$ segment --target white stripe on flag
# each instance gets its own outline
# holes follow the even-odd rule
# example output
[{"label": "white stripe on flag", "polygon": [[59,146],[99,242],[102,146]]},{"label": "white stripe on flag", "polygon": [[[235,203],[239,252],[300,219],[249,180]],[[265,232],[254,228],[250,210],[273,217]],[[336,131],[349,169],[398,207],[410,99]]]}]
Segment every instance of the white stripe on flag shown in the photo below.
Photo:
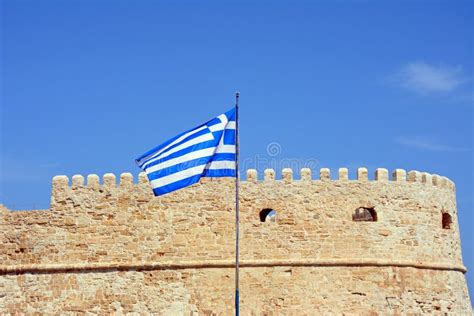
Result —
[{"label": "white stripe on flag", "polygon": [[181,171],[177,172],[161,178],[153,180],[150,182],[152,186],[154,189],[173,183],[190,177],[196,175],[200,174],[203,172],[205,165],[201,165]]},{"label": "white stripe on flag", "polygon": [[236,153],[236,146],[234,145],[225,145],[219,144],[219,145],[216,150],[215,153]]},{"label": "white stripe on flag", "polygon": [[229,129],[234,129],[234,130],[236,129],[236,125],[235,121],[229,121],[226,126],[225,128],[226,130]]},{"label": "white stripe on flag", "polygon": [[174,158],[153,166],[147,168],[147,173],[150,173],[172,166],[188,161],[199,158],[210,156],[212,156],[214,152],[215,148],[211,147],[212,148],[207,148],[188,153],[184,155]]},{"label": "white stripe on flag", "polygon": [[205,169],[235,169],[235,161],[213,161],[208,164],[207,164]]},{"label": "white stripe on flag", "polygon": [[210,126],[209,125],[209,129],[212,131],[210,132],[220,131],[224,129],[225,129],[226,125],[228,121],[226,115],[222,114],[217,117],[220,121],[220,123]]},{"label": "white stripe on flag", "polygon": [[202,135],[192,139],[173,148],[154,158],[146,162],[146,164],[148,164],[155,161],[166,157],[180,150],[199,143],[207,141],[210,141],[214,139],[214,137],[211,132],[206,134]]}]

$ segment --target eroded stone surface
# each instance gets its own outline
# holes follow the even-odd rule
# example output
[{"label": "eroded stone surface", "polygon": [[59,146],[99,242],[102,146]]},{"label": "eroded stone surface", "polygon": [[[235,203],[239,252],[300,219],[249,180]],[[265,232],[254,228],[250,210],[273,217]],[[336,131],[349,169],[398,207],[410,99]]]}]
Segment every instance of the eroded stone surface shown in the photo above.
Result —
[{"label": "eroded stone surface", "polygon": [[[329,313],[342,314],[398,313],[425,314],[438,313],[467,314],[472,313],[464,275],[455,202],[454,185],[449,180],[426,183],[430,176],[409,177],[409,181],[399,181],[404,171],[396,170],[394,182],[379,172],[379,181],[368,181],[366,172],[359,172],[360,181],[348,180],[345,172],[341,180],[307,180],[308,170],[301,173],[304,180],[293,180],[288,171],[283,172],[284,181],[273,180],[274,172],[267,171],[266,181],[258,181],[255,173],[250,182],[241,182],[240,218],[242,262],[255,262],[259,265],[241,267],[241,310],[243,315],[276,313],[296,315]],[[233,179],[215,179],[157,198],[153,196],[148,183],[141,177],[140,184],[133,184],[129,174],[124,174],[117,185],[114,175],[105,175],[105,185],[100,185],[96,176],[88,177],[88,184],[76,176],[69,187],[67,178],[55,177],[50,210],[10,212],[0,205],[0,294],[0,313],[25,314],[51,314],[87,312],[94,314],[122,313],[157,314],[212,314],[227,315],[233,313],[234,271],[230,266],[205,266],[213,262],[233,262],[235,244]],[[352,215],[358,207],[373,208],[377,213],[377,222],[353,222]],[[273,208],[277,213],[275,222],[261,222],[259,216],[261,209]],[[148,263],[169,263],[176,264],[170,268],[140,269]],[[452,216],[451,229],[442,229],[442,212]],[[53,266],[60,267],[54,271],[31,272],[31,268]],[[100,264],[110,267],[102,270],[88,270],[87,265]],[[331,262],[346,262],[351,264],[334,266]],[[5,273],[16,266],[22,271]],[[77,267],[65,272],[61,267]],[[115,269],[121,265],[132,267],[125,269]],[[188,266],[191,261],[203,266]],[[418,268],[401,263],[419,264]],[[361,266],[357,262],[375,263]]]}]

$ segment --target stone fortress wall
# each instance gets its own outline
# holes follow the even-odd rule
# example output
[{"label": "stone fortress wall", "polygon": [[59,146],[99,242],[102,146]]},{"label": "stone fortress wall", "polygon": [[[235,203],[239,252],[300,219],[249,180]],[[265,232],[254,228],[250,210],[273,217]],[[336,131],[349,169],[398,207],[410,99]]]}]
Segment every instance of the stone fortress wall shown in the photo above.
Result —
[{"label": "stone fortress wall", "polygon": [[[464,274],[466,270],[462,261],[454,183],[445,177],[414,171],[395,170],[391,178],[386,168],[375,170],[375,180],[369,180],[367,168],[358,168],[356,181],[348,179],[348,169],[341,168],[336,179],[331,179],[330,169],[321,169],[319,179],[313,180],[310,169],[301,169],[299,180],[294,180],[292,169],[283,169],[281,180],[275,180],[275,170],[265,169],[263,180],[259,180],[255,170],[247,170],[247,180],[240,184],[241,315],[281,314],[290,315],[312,315],[324,313],[371,314],[424,313],[473,314]],[[89,314],[138,314],[191,315],[229,315],[233,314],[235,237],[234,179],[206,179],[191,187],[160,197],[154,197],[146,176],[142,173],[135,184],[131,174],[123,173],[117,185],[114,174],[105,174],[101,184],[97,175],[88,175],[86,185],[83,176],[72,176],[72,186],[66,176],[54,176],[50,210],[22,211],[11,212],[0,205],[0,314],[80,314],[86,310]],[[276,220],[261,222],[261,212],[268,209],[277,211]]]}]

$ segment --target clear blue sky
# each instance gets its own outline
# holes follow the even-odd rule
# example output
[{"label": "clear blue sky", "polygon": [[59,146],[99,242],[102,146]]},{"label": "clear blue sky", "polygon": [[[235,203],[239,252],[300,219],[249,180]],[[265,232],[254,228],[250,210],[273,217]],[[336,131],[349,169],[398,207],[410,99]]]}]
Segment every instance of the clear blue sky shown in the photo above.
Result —
[{"label": "clear blue sky", "polygon": [[318,160],[313,169],[349,167],[353,178],[356,167],[367,166],[372,175],[376,167],[414,169],[448,176],[457,183],[458,206],[465,263],[468,267],[470,284],[474,286],[473,130],[473,2],[453,1],[349,1],[277,2],[186,1],[176,4],[171,1],[5,1],[1,2],[1,155],[0,202],[15,209],[48,208],[51,177],[58,174],[65,175],[130,171],[139,173],[133,159],[170,137],[232,107],[235,89],[241,91],[241,133],[242,159],[268,158],[267,145],[276,141],[282,150],[274,159],[291,158],[304,164],[310,157]]}]

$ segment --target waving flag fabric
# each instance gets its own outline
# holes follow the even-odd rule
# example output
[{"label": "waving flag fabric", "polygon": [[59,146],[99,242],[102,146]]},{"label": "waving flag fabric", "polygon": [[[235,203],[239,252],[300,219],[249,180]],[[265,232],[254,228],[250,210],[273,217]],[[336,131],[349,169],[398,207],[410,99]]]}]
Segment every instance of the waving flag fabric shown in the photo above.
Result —
[{"label": "waving flag fabric", "polygon": [[158,196],[186,187],[198,182],[201,177],[235,177],[236,146],[235,129],[235,107],[233,109],[195,128],[180,134],[148,152],[135,160],[138,166],[145,171],[153,189],[154,194]]}]

